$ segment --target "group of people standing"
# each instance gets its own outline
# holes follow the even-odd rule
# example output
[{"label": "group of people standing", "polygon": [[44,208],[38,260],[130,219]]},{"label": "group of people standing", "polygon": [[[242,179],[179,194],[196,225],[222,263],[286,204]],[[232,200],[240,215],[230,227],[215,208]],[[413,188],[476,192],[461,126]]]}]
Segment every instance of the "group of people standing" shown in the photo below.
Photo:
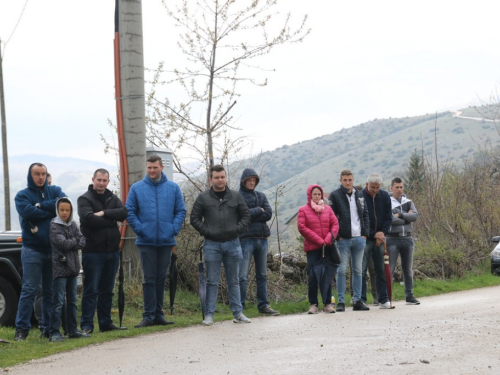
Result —
[{"label": "group of people standing", "polygon": [[414,241],[412,237],[412,222],[417,221],[418,213],[413,202],[403,194],[404,188],[402,179],[397,177],[391,181],[391,194],[381,189],[383,181],[380,175],[374,172],[367,177],[365,189],[357,189],[354,185],[354,178],[351,170],[343,170],[340,175],[341,186],[329,195],[329,205],[325,202],[323,190],[319,185],[310,185],[307,190],[307,204],[301,207],[298,214],[298,228],[304,239],[304,249],[306,253],[309,278],[308,282],[309,314],[318,313],[318,282],[312,270],[314,265],[323,256],[330,256],[329,252],[333,251],[332,245],[337,247],[341,264],[337,264],[336,281],[338,296],[338,304],[331,303],[331,283],[329,291],[322,302],[325,313],[345,312],[346,277],[350,259],[352,274],[351,282],[353,311],[366,311],[370,309],[367,305],[367,271],[371,259],[375,269],[375,280],[377,297],[373,303],[383,309],[391,308],[386,283],[384,268],[384,246],[386,246],[392,275],[400,255],[404,279],[406,304],[415,305],[421,304],[413,295],[413,263]]},{"label": "group of people standing", "polygon": [[[143,319],[135,328],[173,324],[165,319],[163,306],[166,278],[173,249],[187,213],[182,192],[177,184],[168,180],[163,171],[162,159],[154,154],[147,159],[145,178],[132,185],[125,204],[107,188],[110,180],[108,171],[102,168],[95,171],[87,191],[77,199],[80,227],[73,220],[73,206],[60,187],[49,184],[46,165],[33,163],[28,170],[28,186],[16,194],[15,201],[22,229],[22,252],[23,280],[16,322],[15,341],[25,340],[29,334],[33,304],[41,283],[42,296],[41,335],[52,342],[64,340],[60,330],[61,314],[66,300],[66,329],[69,338],[89,337],[94,331],[94,316],[96,310],[99,332],[127,329],[115,325],[111,317],[112,298],[119,261],[120,232],[117,224],[126,220],[135,233],[143,274]],[[352,171],[342,170],[340,177],[341,186],[330,194],[327,205],[322,187],[316,184],[307,188],[307,204],[299,209],[298,228],[303,236],[309,274],[308,288],[309,314],[319,312],[318,283],[312,272],[313,265],[337,244],[340,257],[337,273],[338,305],[333,304],[331,284],[322,302],[324,311],[329,313],[345,311],[346,276],[350,258],[352,271],[352,302],[354,311],[368,310],[366,294],[366,272],[371,258],[375,266],[377,298],[380,308],[390,308],[384,272],[384,243],[386,243],[392,272],[401,254],[407,304],[420,304],[413,295],[412,267],[414,244],[411,234],[412,224],[419,216],[415,206],[403,193],[403,181],[399,178],[392,179],[391,194],[381,189],[382,180],[379,174],[369,175],[364,189],[355,189]],[[269,229],[267,222],[272,218],[272,210],[265,195],[255,190],[261,179],[255,170],[247,168],[242,173],[239,191],[228,189],[226,172],[221,164],[210,168],[209,180],[212,187],[198,195],[189,217],[191,224],[204,238],[203,248],[207,279],[203,325],[213,325],[222,263],[226,274],[229,303],[235,323],[251,323],[250,319],[244,315],[248,278],[252,257],[255,264],[258,312],[268,315],[280,315],[269,304],[267,292],[267,261]],[[80,269],[78,250],[82,250],[82,264],[84,275],[80,325],[81,331],[77,327],[77,279]]]},{"label": "group of people standing", "polygon": [[[168,180],[163,171],[162,159],[155,154],[147,159],[145,178],[131,186],[126,205],[107,188],[109,181],[109,172],[104,169],[96,170],[86,193],[79,197],[77,204],[80,226],[73,221],[73,204],[60,187],[49,184],[46,165],[33,163],[28,170],[28,186],[16,195],[15,201],[22,229],[22,252],[23,280],[16,321],[15,341],[25,340],[29,334],[34,301],[41,282],[42,296],[42,311],[40,321],[41,336],[55,342],[65,340],[60,331],[61,314],[66,301],[66,330],[69,338],[89,337],[94,331],[94,317],[96,309],[99,332],[128,329],[114,325],[111,316],[112,298],[119,261],[119,245],[121,237],[118,224],[126,220],[135,233],[143,275],[143,319],[135,328],[173,324],[165,319],[163,305],[166,279],[173,248],[186,216],[186,209],[182,192],[177,184]],[[203,324],[212,326],[222,263],[225,270],[228,286],[230,305],[236,323],[249,323],[250,319],[243,314],[251,257],[255,259],[258,307],[260,314],[279,315],[278,311],[271,308],[267,296],[267,238],[271,234],[266,223],[272,216],[272,211],[265,195],[254,190],[260,179],[253,169],[245,169],[242,176],[240,192],[231,190],[226,186],[226,171],[218,164],[210,169],[211,188],[198,196],[191,214],[191,223],[204,238],[204,255],[207,273],[207,294]],[[80,269],[78,250],[82,250],[82,264],[84,275],[80,325],[81,331],[77,326],[77,279]]]}]

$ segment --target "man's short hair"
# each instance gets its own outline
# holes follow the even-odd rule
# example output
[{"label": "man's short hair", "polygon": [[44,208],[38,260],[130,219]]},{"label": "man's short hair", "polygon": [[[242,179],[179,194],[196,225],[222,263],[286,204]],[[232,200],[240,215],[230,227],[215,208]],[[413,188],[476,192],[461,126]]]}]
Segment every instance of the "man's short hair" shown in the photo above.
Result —
[{"label": "man's short hair", "polygon": [[342,176],[353,176],[352,172],[350,171],[352,170],[346,169],[345,169],[341,171],[340,177],[342,180]]},{"label": "man's short hair", "polygon": [[220,172],[225,171],[224,167],[222,165],[218,164],[219,165],[215,165],[210,168],[210,178],[212,178],[213,174],[213,172]]},{"label": "man's short hair", "polygon": [[382,185],[383,181],[381,175],[377,173],[373,173],[369,175],[366,181],[368,183],[376,184],[381,185]]},{"label": "man's short hair", "polygon": [[103,168],[98,168],[100,169],[97,169],[94,173],[93,177],[95,178],[98,173],[105,174],[109,175],[108,176],[108,180],[110,175],[109,172],[109,171]]},{"label": "man's short hair", "polygon": [[34,166],[46,168],[45,169],[47,172],[47,168],[44,164],[37,162],[33,163],[32,163],[29,169],[31,170]]},{"label": "man's short hair", "polygon": [[154,163],[158,161],[160,162],[160,165],[163,165],[162,160],[163,159],[159,156],[155,154],[152,155],[147,158],[147,162]]},{"label": "man's short hair", "polygon": [[391,187],[395,185],[394,184],[404,183],[403,182],[403,180],[399,177],[395,177],[391,182]]}]

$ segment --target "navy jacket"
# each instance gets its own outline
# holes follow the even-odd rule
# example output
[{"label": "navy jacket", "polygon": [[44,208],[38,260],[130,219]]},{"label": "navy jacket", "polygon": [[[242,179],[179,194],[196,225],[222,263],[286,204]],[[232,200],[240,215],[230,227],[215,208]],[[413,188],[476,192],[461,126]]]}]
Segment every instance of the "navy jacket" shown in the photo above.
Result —
[{"label": "navy jacket", "polygon": [[147,174],[143,180],[133,184],[127,197],[126,206],[128,213],[127,221],[137,236],[136,245],[152,246],[156,247],[177,245],[175,237],[180,231],[186,215],[186,210],[182,193],[178,185],[173,182],[168,180],[162,171],[160,182],[153,182]]},{"label": "navy jacket", "polygon": [[[53,185],[49,186],[47,180],[41,189],[36,185],[31,175],[31,170],[34,164],[29,167],[27,179],[28,186],[16,194],[15,201],[16,209],[19,215],[22,232],[22,236],[23,246],[39,252],[51,253],[51,246],[49,237],[51,220],[56,216],[55,204],[57,199],[66,196],[60,187]],[[32,231],[32,226],[38,229],[35,234]]]},{"label": "navy jacket", "polygon": [[386,235],[388,234],[392,221],[392,208],[389,193],[381,189],[374,197],[370,195],[366,188],[362,190],[368,210],[370,225],[368,240],[374,240],[375,233],[381,231]]},{"label": "navy jacket", "polygon": [[251,177],[256,177],[256,183],[255,187],[259,184],[260,179],[255,170],[248,168],[243,171],[241,178],[239,193],[244,198],[251,215],[251,220],[247,230],[240,235],[240,239],[247,238],[266,238],[270,236],[270,230],[266,223],[268,221],[272,218],[272,209],[265,194],[255,190],[250,190],[245,187],[244,181]]},{"label": "navy jacket", "polygon": [[[351,215],[349,202],[347,198],[347,190],[342,185],[339,188],[331,193],[328,199],[330,201],[330,205],[339,222],[339,232],[337,238],[343,238],[348,239],[352,238],[351,221]],[[353,188],[353,193],[355,197],[358,215],[360,220],[361,232],[361,236],[365,236],[368,237],[369,231],[369,216],[364,197],[362,192]]]}]

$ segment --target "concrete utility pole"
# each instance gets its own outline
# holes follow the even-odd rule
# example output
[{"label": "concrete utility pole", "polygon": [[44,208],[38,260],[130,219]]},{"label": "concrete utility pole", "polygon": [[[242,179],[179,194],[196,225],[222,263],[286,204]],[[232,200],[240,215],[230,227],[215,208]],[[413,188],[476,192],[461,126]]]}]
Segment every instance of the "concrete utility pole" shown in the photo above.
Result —
[{"label": "concrete utility pole", "polygon": [[5,220],[5,230],[11,230],[10,199],[10,191],[8,159],[7,140],[7,130],[6,119],[5,102],[4,95],[3,72],[3,63],[1,47],[1,39],[0,42],[0,98],[1,120],[2,149],[3,161],[4,194]]},{"label": "concrete utility pole", "polygon": [[[146,165],[145,114],[144,60],[143,53],[142,4],[142,0],[119,0],[119,32],[120,54],[121,84],[122,99],[116,99],[122,101],[124,128],[124,134],[128,166],[129,186],[143,178],[145,173]],[[124,259],[130,260],[131,264],[130,271],[138,270],[139,260],[137,251],[134,241],[127,240],[124,247]],[[128,227],[126,238],[135,237],[133,231]]]}]

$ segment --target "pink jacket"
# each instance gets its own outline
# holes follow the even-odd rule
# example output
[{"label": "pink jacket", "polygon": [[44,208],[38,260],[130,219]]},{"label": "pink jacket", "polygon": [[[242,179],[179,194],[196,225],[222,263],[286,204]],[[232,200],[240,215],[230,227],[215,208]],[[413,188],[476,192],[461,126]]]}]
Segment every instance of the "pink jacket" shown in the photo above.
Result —
[{"label": "pink jacket", "polygon": [[319,185],[313,184],[308,187],[307,192],[307,199],[308,203],[300,208],[298,214],[298,229],[300,233],[304,238],[304,251],[308,251],[321,249],[324,244],[330,245],[332,242],[332,236],[330,232],[333,232],[333,240],[337,236],[339,228],[338,220],[330,206],[326,205],[324,211],[317,214],[311,206],[312,189],[316,187],[321,189],[322,199],[324,199],[323,189]]}]

